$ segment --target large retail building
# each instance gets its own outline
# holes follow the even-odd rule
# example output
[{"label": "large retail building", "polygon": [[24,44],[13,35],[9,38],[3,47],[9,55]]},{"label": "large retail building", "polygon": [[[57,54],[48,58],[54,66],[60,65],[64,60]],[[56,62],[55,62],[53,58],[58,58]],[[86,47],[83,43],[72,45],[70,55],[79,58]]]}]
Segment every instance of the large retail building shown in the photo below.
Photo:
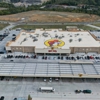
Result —
[{"label": "large retail building", "polygon": [[55,54],[60,55],[58,54],[66,55],[72,53],[72,54],[78,52],[82,52],[86,53],[91,52],[95,52],[100,53],[100,41],[96,39],[96,37],[89,32],[88,31],[78,30],[70,31],[72,30],[67,31],[69,30],[64,31],[60,29],[44,29],[46,30],[41,29],[37,29],[33,32],[21,31],[18,36],[17,36],[10,41],[7,42],[6,47],[6,51],[9,52],[23,52],[28,53],[45,54]]}]

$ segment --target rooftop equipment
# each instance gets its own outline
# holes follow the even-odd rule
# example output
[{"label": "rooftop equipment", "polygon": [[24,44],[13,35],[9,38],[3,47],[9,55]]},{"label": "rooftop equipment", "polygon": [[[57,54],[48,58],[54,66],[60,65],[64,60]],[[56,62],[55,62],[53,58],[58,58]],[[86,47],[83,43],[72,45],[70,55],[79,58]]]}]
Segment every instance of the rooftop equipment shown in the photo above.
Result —
[{"label": "rooftop equipment", "polygon": [[79,42],[83,40],[81,39],[80,37],[78,40]]},{"label": "rooftop equipment", "polygon": [[69,42],[71,43],[73,40],[74,39],[70,39]]}]

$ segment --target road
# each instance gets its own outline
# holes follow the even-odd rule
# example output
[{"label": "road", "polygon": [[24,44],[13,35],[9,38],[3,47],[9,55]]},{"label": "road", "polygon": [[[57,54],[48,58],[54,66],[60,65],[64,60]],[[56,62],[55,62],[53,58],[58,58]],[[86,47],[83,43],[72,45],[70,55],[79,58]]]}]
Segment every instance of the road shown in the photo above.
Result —
[{"label": "road", "polygon": [[93,22],[67,22],[63,23],[59,22],[47,22],[49,23],[45,22],[42,22],[38,23],[40,22],[35,22],[29,23],[20,21],[16,22],[11,22],[7,21],[9,22],[4,21],[0,21],[2,23],[9,23],[11,25],[16,25],[14,26],[19,25],[27,25],[25,24],[30,25],[82,25],[93,24],[100,23],[99,21]]},{"label": "road", "polygon": [[85,25],[87,26],[98,29],[99,31],[100,29],[100,27],[95,26],[90,24]]}]

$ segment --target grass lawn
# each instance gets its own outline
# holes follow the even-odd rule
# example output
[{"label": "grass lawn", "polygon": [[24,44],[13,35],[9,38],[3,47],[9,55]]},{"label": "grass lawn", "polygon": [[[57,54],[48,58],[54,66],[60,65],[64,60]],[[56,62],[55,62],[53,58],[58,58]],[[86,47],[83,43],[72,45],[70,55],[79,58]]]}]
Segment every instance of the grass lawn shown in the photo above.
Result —
[{"label": "grass lawn", "polygon": [[1,30],[7,26],[10,24],[8,24],[0,23],[0,30]]},{"label": "grass lawn", "polygon": [[100,23],[97,23],[92,25],[96,26],[100,27]]},{"label": "grass lawn", "polygon": [[[64,31],[66,29],[66,25],[19,25],[17,26],[12,29],[21,28],[26,30],[29,29],[33,29],[33,30],[37,28],[50,29],[52,29],[56,28],[54,29],[62,28]],[[97,29],[87,26],[82,25],[78,25],[77,27],[81,29],[88,30],[97,30]],[[76,25],[67,25],[70,26],[74,26]]]},{"label": "grass lawn", "polygon": [[87,26],[83,25],[81,25],[79,26],[77,27],[84,30],[98,30],[98,29]]}]

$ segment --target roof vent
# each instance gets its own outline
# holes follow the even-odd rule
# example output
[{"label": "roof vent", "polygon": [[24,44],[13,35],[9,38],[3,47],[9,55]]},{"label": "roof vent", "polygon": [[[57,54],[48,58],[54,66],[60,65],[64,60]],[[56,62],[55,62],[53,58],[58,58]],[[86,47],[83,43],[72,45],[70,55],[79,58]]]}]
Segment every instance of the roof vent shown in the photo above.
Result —
[{"label": "roof vent", "polygon": [[80,42],[83,40],[80,38],[77,40]]},{"label": "roof vent", "polygon": [[78,33],[77,36],[79,35]]},{"label": "roof vent", "polygon": [[69,42],[71,43],[73,40],[74,39],[70,39]]},{"label": "roof vent", "polygon": [[66,36],[62,35],[62,39],[63,38]]},{"label": "roof vent", "polygon": [[49,34],[46,32],[45,31],[42,35],[45,37],[48,37]]},{"label": "roof vent", "polygon": [[36,38],[34,38],[33,42],[38,41],[38,39]]},{"label": "roof vent", "polygon": [[39,38],[39,34],[35,34],[37,38],[38,36]]},{"label": "roof vent", "polygon": [[55,38],[58,38],[58,36],[59,35],[55,34]]},{"label": "roof vent", "polygon": [[72,35],[69,36],[72,37]]},{"label": "roof vent", "polygon": [[27,38],[24,38],[23,42],[27,40]]},{"label": "roof vent", "polygon": [[59,36],[59,39],[62,39],[62,36]]}]

